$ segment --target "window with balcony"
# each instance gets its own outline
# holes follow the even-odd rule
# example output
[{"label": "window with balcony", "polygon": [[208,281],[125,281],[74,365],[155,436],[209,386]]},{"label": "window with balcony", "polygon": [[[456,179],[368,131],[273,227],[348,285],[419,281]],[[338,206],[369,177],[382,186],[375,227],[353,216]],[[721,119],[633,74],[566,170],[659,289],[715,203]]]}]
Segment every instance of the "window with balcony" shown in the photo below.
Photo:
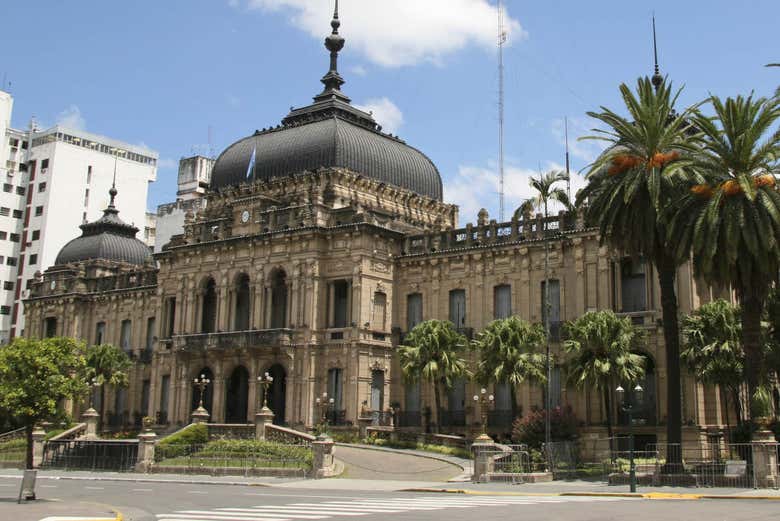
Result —
[{"label": "window with balcony", "polygon": [[271,328],[276,329],[287,328],[287,310],[288,290],[285,270],[278,269],[272,274],[271,281]]},{"label": "window with balcony", "polygon": [[328,370],[328,377],[327,390],[328,396],[334,400],[333,409],[340,412],[343,408],[343,368],[332,368]]},{"label": "window with balcony", "polygon": [[245,274],[241,274],[236,278],[235,291],[235,311],[234,330],[239,331],[245,331],[250,329],[250,310],[251,306],[250,285],[249,275]]},{"label": "window with balcony", "polygon": [[466,321],[466,294],[465,289],[454,289],[449,292],[449,320],[453,323],[456,328],[461,329],[465,327]]},{"label": "window with balcony", "polygon": [[202,294],[201,333],[212,333],[216,331],[217,307],[217,294],[216,283],[213,278],[209,278],[205,281]]},{"label": "window with balcony", "polygon": [[348,326],[350,317],[349,308],[349,283],[345,280],[338,280],[331,283],[333,307],[333,311],[331,323],[331,327],[338,328],[344,328]]},{"label": "window with balcony", "polygon": [[501,319],[509,317],[512,313],[511,306],[511,286],[507,284],[503,284],[494,287],[494,319]]}]

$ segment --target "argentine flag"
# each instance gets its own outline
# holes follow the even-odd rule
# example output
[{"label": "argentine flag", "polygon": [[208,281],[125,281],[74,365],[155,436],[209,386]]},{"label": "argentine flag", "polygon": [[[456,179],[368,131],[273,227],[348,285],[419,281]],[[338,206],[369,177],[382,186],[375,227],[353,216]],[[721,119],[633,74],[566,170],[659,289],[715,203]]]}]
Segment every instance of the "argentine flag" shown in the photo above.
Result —
[{"label": "argentine flag", "polygon": [[246,179],[251,179],[253,176],[254,169],[256,158],[256,144],[254,148],[249,162],[246,175]]}]

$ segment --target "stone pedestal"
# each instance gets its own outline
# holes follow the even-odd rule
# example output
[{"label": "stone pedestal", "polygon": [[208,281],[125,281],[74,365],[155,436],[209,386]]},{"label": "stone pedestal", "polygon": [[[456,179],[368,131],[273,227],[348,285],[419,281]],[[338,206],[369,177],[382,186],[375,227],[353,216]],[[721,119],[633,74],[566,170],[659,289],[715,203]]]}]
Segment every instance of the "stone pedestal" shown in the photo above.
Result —
[{"label": "stone pedestal", "polygon": [[43,461],[44,443],[45,445],[46,434],[44,430],[40,427],[36,427],[32,434],[33,444],[33,468],[39,468]]},{"label": "stone pedestal", "polygon": [[312,469],[314,479],[320,479],[334,475],[335,469],[333,451],[334,453],[334,443],[332,439],[323,436],[312,442],[313,458],[313,465]]},{"label": "stone pedestal", "polygon": [[367,428],[372,425],[373,419],[374,418],[362,416],[358,418],[359,434],[361,439],[367,438]]},{"label": "stone pedestal", "polygon": [[478,438],[472,445],[471,449],[474,456],[474,463],[472,481],[477,482],[482,482],[487,481],[487,475],[494,471],[494,463],[493,456],[495,455],[496,447],[495,443],[487,436],[483,439]]},{"label": "stone pedestal", "polygon": [[209,412],[201,406],[194,410],[191,415],[191,420],[193,424],[204,424],[208,423],[210,416]]},{"label": "stone pedestal", "polygon": [[759,430],[754,433],[751,445],[752,449],[752,460],[755,479],[756,481],[755,486],[759,488],[776,488],[780,483],[780,478],[778,475],[778,464],[777,445],[775,440],[774,433],[768,430]]},{"label": "stone pedestal", "polygon": [[99,413],[93,408],[88,408],[82,415],[82,420],[86,425],[86,433],[83,437],[83,439],[98,439],[98,435],[97,428],[98,430]]},{"label": "stone pedestal", "polygon": [[154,432],[148,431],[139,435],[139,444],[137,458],[136,471],[143,472],[148,472],[151,468],[154,462],[155,456],[155,449],[157,436]]},{"label": "stone pedestal", "polygon": [[255,416],[256,436],[256,440],[261,441],[266,441],[266,426],[272,424],[274,418],[274,414],[268,407],[263,407]]}]

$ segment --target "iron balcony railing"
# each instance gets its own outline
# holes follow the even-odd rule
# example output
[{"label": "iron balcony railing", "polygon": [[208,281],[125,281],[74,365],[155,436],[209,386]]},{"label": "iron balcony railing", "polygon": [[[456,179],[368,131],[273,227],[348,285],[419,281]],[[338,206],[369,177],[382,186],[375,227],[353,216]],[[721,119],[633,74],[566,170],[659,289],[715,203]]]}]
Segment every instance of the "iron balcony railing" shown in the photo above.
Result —
[{"label": "iron balcony railing", "polygon": [[289,329],[267,329],[263,330],[251,330],[243,331],[178,335],[173,337],[174,349],[186,351],[199,351],[213,349],[238,349],[242,348],[287,346],[291,344],[293,331]]}]

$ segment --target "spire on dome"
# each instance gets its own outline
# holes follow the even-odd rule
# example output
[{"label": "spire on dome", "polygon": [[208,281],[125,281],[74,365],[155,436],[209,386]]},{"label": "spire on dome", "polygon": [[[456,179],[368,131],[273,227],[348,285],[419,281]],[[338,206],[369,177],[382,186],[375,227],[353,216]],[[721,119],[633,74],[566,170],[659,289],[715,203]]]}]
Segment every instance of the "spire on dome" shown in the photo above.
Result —
[{"label": "spire on dome", "polygon": [[321,80],[325,87],[322,93],[315,98],[316,101],[326,100],[334,96],[348,101],[348,99],[344,94],[340,92],[340,88],[345,82],[338,72],[338,54],[343,48],[346,40],[339,34],[338,30],[341,24],[339,19],[338,10],[338,0],[335,0],[335,6],[332,22],[331,20],[332,33],[325,38],[325,47],[330,53],[330,66],[329,70]]},{"label": "spire on dome", "polygon": [[655,18],[653,14],[652,20],[653,34],[654,65],[654,73],[651,79],[652,83],[657,91],[663,81],[663,77],[661,76],[658,61],[657,44],[656,33]]},{"label": "spire on dome", "polygon": [[118,193],[116,186],[116,176],[117,162],[115,157],[115,164],[112,183],[111,189],[109,190],[110,200],[108,208],[111,209],[115,209],[115,198]]}]

